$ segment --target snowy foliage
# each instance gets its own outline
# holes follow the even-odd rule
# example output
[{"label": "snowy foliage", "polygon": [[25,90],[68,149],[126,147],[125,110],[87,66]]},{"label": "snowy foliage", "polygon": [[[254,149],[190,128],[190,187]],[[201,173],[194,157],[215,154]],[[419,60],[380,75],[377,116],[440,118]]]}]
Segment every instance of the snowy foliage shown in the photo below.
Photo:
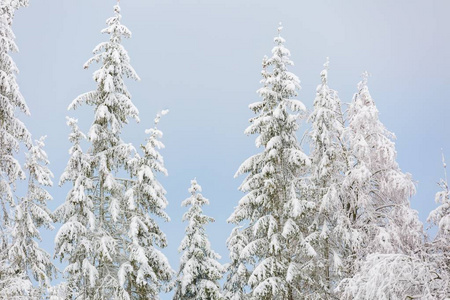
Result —
[{"label": "snowy foliage", "polygon": [[435,201],[441,204],[428,215],[428,222],[438,226],[438,231],[433,241],[425,244],[425,248],[431,260],[435,265],[433,276],[438,288],[435,292],[438,295],[450,295],[450,188],[448,182],[447,174],[446,170],[447,166],[443,154],[442,156],[442,160],[444,171],[444,178],[440,180],[439,185],[442,191],[436,192]]},{"label": "snowy foliage", "polygon": [[[16,80],[17,67],[10,55],[11,52],[17,52],[18,49],[14,41],[15,37],[12,31],[11,25],[14,11],[11,1],[2,1],[0,5],[0,113],[0,192],[1,210],[0,215],[1,219],[0,224],[2,239],[5,239],[5,235],[12,217],[9,212],[9,207],[14,205],[14,196],[15,182],[19,179],[25,179],[25,174],[15,156],[18,153],[20,145],[24,144],[28,149],[31,145],[31,136],[28,130],[23,123],[16,116],[17,110],[29,116],[29,110],[22,95],[19,90]],[[2,241],[2,249],[5,245],[6,241]]]},{"label": "snowy foliage", "polygon": [[367,87],[367,81],[368,73],[363,73],[363,79],[358,85],[358,90],[351,104],[347,115],[349,124],[345,133],[350,149],[350,168],[344,181],[344,190],[347,201],[348,212],[354,223],[355,228],[360,232],[359,240],[360,250],[359,257],[364,257],[365,253],[376,252],[384,253],[405,252],[413,251],[422,241],[422,225],[418,220],[417,213],[409,208],[409,199],[416,191],[410,174],[402,173],[396,161],[396,152],[393,140],[395,136],[387,130],[378,118],[378,111]]},{"label": "snowy foliage", "polygon": [[[391,265],[396,269],[410,268],[412,273],[404,276],[414,276],[415,272],[424,273],[427,267],[423,259],[417,256],[421,253],[424,238],[423,229],[416,212],[409,207],[409,197],[416,191],[410,174],[402,173],[396,161],[396,153],[393,139],[394,135],[388,131],[378,119],[378,111],[367,87],[367,81],[368,73],[363,73],[363,79],[358,85],[358,89],[349,108],[348,117],[349,127],[344,131],[348,143],[350,156],[350,165],[345,177],[342,190],[343,198],[347,201],[344,206],[352,223],[353,229],[357,231],[353,242],[352,253],[346,260],[347,274],[348,278],[341,282],[338,290],[347,298],[373,299],[374,293],[378,293],[375,298],[387,299],[398,296],[400,291],[391,290],[386,295],[384,288],[387,274],[377,273],[380,277],[373,281],[374,269],[382,265]],[[403,292],[413,293],[421,289],[414,284],[413,288],[399,284],[399,289]],[[393,284],[395,276],[400,282],[404,282],[396,274],[397,270],[389,270],[391,278],[389,283]],[[370,278],[370,284],[362,283]]]},{"label": "snowy foliage", "polygon": [[52,220],[50,211],[47,207],[47,201],[52,199],[51,195],[43,187],[52,185],[52,179],[53,175],[47,166],[49,162],[43,149],[45,136],[40,139],[36,141],[27,155],[25,167],[29,174],[28,192],[26,196],[21,199],[14,210],[15,214],[14,225],[12,231],[12,244],[9,249],[9,259],[11,263],[11,267],[18,273],[24,272],[27,278],[31,283],[32,279],[38,283],[38,287],[32,289],[28,295],[29,299],[42,299],[46,288],[50,287],[52,277],[55,272],[55,268],[48,253],[39,247],[38,242],[40,239],[39,227],[52,228]]},{"label": "snowy foliage", "polygon": [[442,161],[444,169],[444,178],[440,180],[439,185],[442,190],[436,193],[435,199],[436,203],[441,203],[436,209],[431,212],[428,218],[428,222],[430,222],[438,226],[438,233],[436,239],[439,242],[450,246],[450,188],[448,182],[446,168],[447,166],[445,160],[443,155],[442,157]]},{"label": "snowy foliage", "polygon": [[131,241],[127,243],[128,255],[128,261],[120,266],[119,273],[119,280],[122,285],[127,285],[133,299],[157,299],[163,283],[169,283],[174,273],[166,257],[155,246],[162,248],[167,246],[166,236],[161,230],[155,220],[151,218],[150,214],[155,215],[167,221],[171,220],[164,210],[168,204],[165,197],[166,191],[156,178],[157,173],[167,174],[164,164],[163,158],[159,152],[164,146],[160,139],[163,134],[157,127],[162,115],[168,114],[168,110],[163,110],[155,119],[155,127],[146,131],[150,135],[146,144],[141,146],[144,155],[141,157],[137,156],[128,162],[128,167],[134,179],[133,183],[125,194],[125,199],[128,213],[126,217],[129,221],[127,236]]},{"label": "snowy foliage", "polygon": [[94,248],[95,230],[96,222],[94,212],[94,199],[91,191],[94,189],[94,182],[91,178],[93,172],[91,168],[91,160],[90,156],[82,151],[80,143],[87,137],[79,130],[76,119],[67,118],[67,123],[72,129],[69,139],[73,145],[69,150],[70,158],[65,170],[60,179],[60,185],[66,182],[72,182],[72,187],[67,196],[64,204],[55,211],[55,218],[64,222],[55,237],[56,255],[62,259],[66,259],[69,263],[65,270],[69,275],[68,289],[72,289],[83,288],[85,296],[81,298],[87,298],[87,288],[95,282],[89,282],[89,275],[86,268],[89,261],[88,259],[93,256]]},{"label": "snowy foliage", "polygon": [[3,28],[3,22],[4,20],[6,25],[11,25],[14,17],[15,11],[23,7],[27,7],[29,4],[29,0],[2,0],[0,3],[0,12],[2,20],[2,25],[1,25]]},{"label": "snowy foliage", "polygon": [[[75,119],[68,119],[68,125],[73,129],[69,137],[73,145],[70,150],[71,157],[61,178],[61,183],[72,182],[72,187],[67,196],[65,203],[56,210],[56,216],[63,224],[55,238],[56,255],[70,263],[65,270],[67,278],[67,298],[82,299],[157,299],[163,283],[170,280],[172,272],[165,256],[153,246],[166,247],[166,238],[149,214],[154,214],[168,220],[164,210],[167,204],[164,190],[155,177],[157,171],[166,174],[162,158],[158,152],[162,145],[158,139],[163,134],[155,128],[149,131],[151,135],[146,145],[142,147],[145,156],[140,157],[133,146],[122,141],[120,135],[122,127],[132,118],[139,122],[137,109],[131,101],[131,96],[124,84],[124,76],[136,80],[140,80],[130,64],[130,59],[120,40],[131,37],[131,33],[121,22],[120,8],[117,4],[114,8],[115,15],[107,20],[108,27],[101,31],[110,35],[110,41],[99,44],[94,50],[94,55],[85,65],[86,69],[93,61],[102,63],[100,69],[94,72],[94,80],[97,84],[97,90],[80,95],[70,104],[69,109],[74,109],[83,103],[94,106],[94,120],[87,135],[81,132]],[[92,144],[87,152],[83,152],[81,145],[84,140]],[[118,178],[117,174],[127,173],[130,178]]]},{"label": "snowy foliage", "polygon": [[176,281],[176,291],[174,297],[177,300],[214,300],[223,299],[218,281],[222,278],[225,269],[217,260],[221,257],[211,249],[210,243],[205,232],[204,226],[209,223],[214,221],[214,219],[203,214],[202,205],[209,205],[209,201],[201,195],[201,187],[194,178],[189,189],[191,196],[182,202],[182,206],[189,206],[188,210],[183,216],[183,220],[188,222],[185,232],[185,236],[182,241],[178,251],[183,251],[180,263],[180,267]]},{"label": "snowy foliage", "polygon": [[[98,44],[84,68],[99,62],[100,68],[93,73],[96,89],[78,96],[69,106],[69,111],[85,104],[93,108],[93,121],[88,131],[83,134],[76,119],[67,118],[71,146],[67,165],[60,179],[60,185],[71,184],[64,203],[52,215],[46,203],[53,198],[46,189],[52,185],[52,174],[44,147],[44,137],[32,143],[31,134],[17,114],[30,114],[16,80],[18,69],[10,54],[18,51],[12,27],[15,11],[29,5],[29,0],[0,0],[0,299],[48,299],[53,300],[80,299],[159,299],[159,294],[175,287],[175,300],[396,299],[450,299],[450,190],[443,156],[444,176],[439,183],[441,190],[434,197],[439,206],[429,214],[428,222],[438,227],[434,239],[426,238],[416,212],[410,208],[409,198],[415,193],[415,187],[410,174],[402,172],[396,160],[395,137],[379,120],[377,108],[367,86],[368,74],[364,74],[346,114],[342,113],[341,102],[336,91],[328,86],[328,58],[321,73],[321,83],[317,86],[313,109],[308,119],[312,129],[307,133],[310,155],[304,153],[297,139],[298,123],[306,117],[306,107],[296,97],[301,84],[297,76],[287,70],[293,63],[279,27],[271,58],[264,57],[259,101],[248,106],[255,114],[244,134],[257,134],[255,145],[261,151],[244,161],[234,176],[247,174],[239,188],[244,194],[228,221],[236,225],[227,240],[230,262],[224,266],[219,263],[220,256],[212,250],[204,227],[215,220],[203,214],[202,206],[209,204],[196,180],[191,180],[190,197],[181,203],[188,208],[182,220],[188,223],[179,250],[182,254],[177,276],[161,250],[167,246],[167,239],[157,220],[168,221],[166,191],[156,177],[168,174],[160,151],[164,146],[158,125],[166,110],[157,114],[154,127],[145,131],[149,138],[138,149],[122,140],[121,131],[131,118],[139,123],[139,113],[125,84],[126,79],[139,80],[121,40],[132,36],[130,30],[121,24],[120,5],[114,5],[114,16],[106,20],[107,27],[101,31],[109,35],[109,41]],[[55,257],[68,264],[63,272],[67,282],[50,286],[56,271],[49,254],[39,247],[41,228],[51,229],[54,220],[63,223],[55,238]],[[18,181],[28,182],[25,195],[18,196]],[[18,159],[21,148],[28,149],[23,167]],[[222,292],[218,283],[226,272],[226,279]]]},{"label": "snowy foliage", "polygon": [[245,293],[245,289],[248,281],[249,273],[247,269],[246,262],[242,260],[240,254],[245,247],[248,243],[246,236],[242,232],[240,227],[235,227],[232,232],[230,236],[227,240],[227,245],[229,252],[230,263],[227,264],[226,267],[227,274],[226,281],[223,288],[224,298],[227,300],[239,300],[248,298]]},{"label": "snowy foliage", "polygon": [[49,300],[64,300],[68,298],[67,293],[67,284],[64,282],[62,282],[54,286],[50,287],[49,292]]},{"label": "snowy foliage", "polygon": [[391,299],[445,299],[449,294],[448,282],[445,288],[438,273],[436,273],[436,265],[431,261],[427,261],[426,257],[416,255],[394,254],[380,254],[376,253],[368,255],[362,266],[360,271],[350,280],[345,280],[342,284],[343,286],[347,285],[341,299],[369,300],[374,299],[386,300]]},{"label": "snowy foliage", "polygon": [[306,251],[310,250],[310,245],[302,236],[297,220],[306,210],[311,208],[314,204],[298,197],[297,191],[300,179],[310,162],[306,154],[301,150],[296,137],[296,132],[299,127],[297,120],[303,116],[305,108],[302,102],[294,99],[300,86],[298,77],[286,69],[294,63],[290,60],[290,51],[284,47],[285,40],[279,34],[275,39],[276,46],[272,49],[272,57],[263,59],[262,83],[263,87],[257,91],[263,100],[250,105],[250,109],[258,115],[250,120],[251,124],[246,130],[245,134],[260,134],[256,139],[256,147],[263,147],[263,151],[247,159],[239,168],[236,175],[249,173],[239,189],[246,194],[241,200],[228,221],[237,224],[249,224],[244,230],[246,237],[246,244],[239,254],[241,259],[249,262],[255,260],[248,281],[252,297],[259,299],[293,299],[293,287],[290,283],[298,274],[297,264],[292,258],[296,250]]},{"label": "snowy foliage", "polygon": [[309,118],[311,125],[310,137],[311,161],[310,177],[307,196],[312,198],[315,203],[314,210],[310,212],[310,217],[303,220],[312,223],[308,228],[308,238],[316,255],[302,262],[303,268],[300,293],[297,297],[322,298],[330,298],[335,284],[341,280],[343,268],[342,261],[348,255],[352,245],[352,238],[354,234],[351,228],[351,223],[345,210],[341,190],[344,175],[348,168],[347,150],[343,141],[344,123],[340,100],[336,92],[328,87],[328,71],[329,63],[328,58],[323,70],[320,74],[322,83],[316,88],[316,97],[314,101],[314,109]]},{"label": "snowy foliage", "polygon": [[[35,156],[39,150],[40,145],[32,147],[31,134],[21,120],[16,116],[19,111],[26,115],[30,114],[27,106],[16,81],[16,76],[18,69],[10,54],[19,51],[14,41],[15,37],[11,28],[15,11],[20,8],[28,5],[28,0],[2,0],[0,4],[0,286],[0,299],[35,299],[39,297],[39,291],[32,286],[31,277],[36,276],[42,289],[44,285],[48,285],[52,267],[47,254],[40,249],[36,241],[39,237],[38,227],[42,225],[49,225],[49,218],[45,203],[49,196],[40,186],[52,182],[42,178],[48,170],[43,166],[39,166],[36,160],[45,159],[45,154],[42,158]],[[15,194],[17,180],[25,180],[25,173],[16,157],[21,145],[31,148],[26,167],[30,173],[29,189],[26,198],[19,198]]]}]

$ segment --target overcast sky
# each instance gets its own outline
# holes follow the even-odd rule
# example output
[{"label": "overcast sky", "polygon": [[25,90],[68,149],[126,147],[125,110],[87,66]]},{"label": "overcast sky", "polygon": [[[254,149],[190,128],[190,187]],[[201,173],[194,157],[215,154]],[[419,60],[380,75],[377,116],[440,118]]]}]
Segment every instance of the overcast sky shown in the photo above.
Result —
[{"label": "overcast sky", "polygon": [[[225,222],[242,196],[237,189],[244,178],[232,178],[241,162],[258,150],[254,145],[254,136],[245,136],[243,132],[252,116],[248,104],[259,100],[255,91],[260,87],[261,62],[264,55],[270,55],[279,21],[283,23],[283,37],[296,65],[289,69],[300,78],[302,87],[298,97],[311,111],[316,87],[320,82],[319,74],[326,57],[330,57],[329,85],[337,90],[344,104],[350,102],[362,72],[366,70],[370,73],[369,88],[379,110],[381,122],[397,136],[396,145],[399,163],[403,171],[411,173],[417,182],[417,193],[411,200],[412,207],[418,210],[422,222],[435,206],[434,195],[438,190],[436,183],[443,175],[441,160],[441,147],[450,159],[450,64],[449,19],[450,1],[391,1],[338,1],[192,0],[121,0],[122,21],[133,32],[133,38],[123,42],[131,57],[131,61],[142,81],[126,83],[140,112],[141,124],[130,123],[123,131],[123,140],[137,146],[145,140],[144,130],[152,126],[155,114],[162,109],[169,109],[170,113],[162,119],[160,124],[166,149],[162,151],[169,173],[167,178],[160,177],[168,193],[170,222],[162,226],[169,239],[169,247],[164,250],[174,269],[178,269],[179,257],[177,250],[186,225],[180,221],[185,209],[179,205],[189,195],[187,191],[191,179],[196,177],[211,205],[204,210],[217,221],[207,227],[213,249],[222,255],[222,262],[229,261],[225,243],[232,227]],[[68,160],[68,129],[65,123],[66,115],[78,118],[82,129],[87,130],[93,119],[93,110],[89,106],[68,113],[67,106],[77,95],[97,88],[91,77],[96,65],[85,71],[82,67],[96,45],[109,38],[99,32],[105,27],[105,20],[113,14],[114,0],[31,0],[30,6],[17,12],[13,26],[20,52],[13,56],[20,70],[18,82],[32,113],[31,117],[21,116],[35,138],[47,134],[47,151],[55,177],[55,187],[51,189],[54,200],[50,205],[53,210],[64,201],[69,186],[58,187],[59,178]],[[43,246],[52,254],[55,231],[44,235]],[[299,132],[299,138],[306,130],[304,124]],[[167,293],[161,299],[171,299]]]}]

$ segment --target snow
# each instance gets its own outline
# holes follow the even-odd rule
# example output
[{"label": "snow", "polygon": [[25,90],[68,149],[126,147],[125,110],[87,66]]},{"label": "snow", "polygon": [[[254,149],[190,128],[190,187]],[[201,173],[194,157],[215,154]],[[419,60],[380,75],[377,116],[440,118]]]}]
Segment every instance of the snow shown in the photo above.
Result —
[{"label": "snow", "polygon": [[174,299],[180,300],[188,298],[201,299],[210,299],[214,300],[223,299],[218,281],[222,278],[225,269],[217,260],[221,257],[211,249],[204,227],[207,223],[214,222],[213,218],[203,215],[202,206],[209,204],[209,200],[205,198],[200,193],[202,189],[195,179],[191,181],[191,185],[188,190],[191,196],[182,202],[182,206],[190,206],[188,210],[183,216],[183,221],[187,221],[188,225],[185,231],[185,235],[178,250],[182,253],[180,264],[180,268],[175,282],[176,288]]}]

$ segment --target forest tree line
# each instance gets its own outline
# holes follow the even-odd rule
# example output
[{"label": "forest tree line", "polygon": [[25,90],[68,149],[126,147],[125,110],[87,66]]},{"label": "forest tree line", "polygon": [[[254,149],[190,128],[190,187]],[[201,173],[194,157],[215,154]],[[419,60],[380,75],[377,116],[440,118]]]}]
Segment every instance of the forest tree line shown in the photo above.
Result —
[{"label": "forest tree line", "polygon": [[[85,68],[96,62],[101,67],[94,72],[95,90],[78,95],[69,106],[70,111],[84,105],[92,106],[93,120],[87,133],[79,128],[77,119],[67,117],[71,145],[69,161],[58,183],[69,188],[65,201],[53,212],[46,205],[53,198],[46,189],[54,184],[45,149],[45,137],[34,140],[17,113],[28,115],[29,110],[16,82],[17,68],[10,54],[17,51],[12,27],[15,11],[28,5],[28,0],[1,0],[0,13],[0,205],[0,299],[158,299],[161,293],[174,291],[174,299],[225,299],[229,300],[254,299],[445,299],[450,297],[450,190],[443,156],[444,175],[435,199],[440,205],[429,214],[428,222],[437,226],[437,236],[429,239],[416,212],[410,206],[410,197],[416,192],[411,174],[402,172],[396,160],[395,137],[379,120],[377,108],[368,88],[368,73],[364,72],[349,107],[344,111],[337,92],[328,86],[329,59],[321,72],[311,113],[296,97],[301,87],[299,78],[287,70],[293,64],[279,26],[270,57],[263,57],[260,100],[248,106],[255,114],[244,134],[256,136],[255,145],[261,151],[245,160],[234,176],[245,176],[239,188],[243,193],[228,221],[235,226],[226,242],[229,250],[229,262],[223,265],[217,261],[221,257],[211,248],[205,226],[215,219],[204,214],[202,207],[209,204],[197,180],[193,179],[188,190],[190,196],[181,204],[188,209],[182,217],[187,227],[179,248],[181,255],[178,271],[174,271],[164,252],[168,241],[158,222],[168,221],[166,191],[157,176],[168,174],[160,151],[164,146],[158,125],[167,110],[158,113],[144,143],[137,147],[123,140],[121,131],[131,118],[139,123],[139,113],[125,84],[125,79],[139,80],[122,42],[132,34],[121,22],[120,5],[114,5],[114,15],[106,20],[107,27],[101,31],[109,36],[109,40],[96,46]],[[65,264],[62,283],[53,286],[52,281],[58,273],[51,256],[39,246],[41,228],[50,228],[57,222],[62,224],[55,237],[55,257]],[[301,121],[309,122],[310,129],[301,144],[298,138]],[[27,181],[26,194],[20,195],[17,184]],[[18,159],[22,148],[26,149],[24,163]],[[302,143],[308,144],[309,154],[303,150]]]}]

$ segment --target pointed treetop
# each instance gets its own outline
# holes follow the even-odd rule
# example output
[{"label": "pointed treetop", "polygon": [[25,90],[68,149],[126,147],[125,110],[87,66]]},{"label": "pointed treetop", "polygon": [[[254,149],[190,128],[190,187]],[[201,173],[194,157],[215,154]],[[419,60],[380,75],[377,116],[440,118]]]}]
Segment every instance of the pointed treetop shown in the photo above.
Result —
[{"label": "pointed treetop", "polygon": [[283,23],[279,22],[279,27],[277,28],[279,36],[281,34],[282,28],[283,30],[282,24]]},{"label": "pointed treetop", "polygon": [[444,171],[444,178],[445,182],[449,182],[447,180],[447,173],[446,166],[445,157],[443,151],[443,149],[441,149],[442,155],[442,160]]},{"label": "pointed treetop", "polygon": [[374,101],[371,96],[367,85],[368,83],[368,78],[371,74],[366,71],[364,71],[361,76],[362,80],[358,83],[357,88],[358,86],[358,96],[361,100],[363,105],[368,106],[375,106]]},{"label": "pointed treetop", "polygon": [[367,85],[368,79],[370,75],[368,71],[364,71],[361,76],[362,78],[361,83],[363,86]]},{"label": "pointed treetop", "polygon": [[201,194],[202,190],[201,186],[198,184],[196,179],[195,177],[192,181],[191,179],[191,185],[188,191],[191,195],[190,197],[184,200],[181,204],[183,207],[191,205],[193,207],[200,207],[204,205],[209,205],[209,200],[207,199]]},{"label": "pointed treetop", "polygon": [[119,3],[120,5],[120,0],[118,0],[116,5],[114,7],[114,11],[116,14],[117,15],[120,17],[120,8]]},{"label": "pointed treetop", "polygon": [[328,58],[327,56],[326,61],[323,66],[324,66],[324,68],[321,72],[320,75],[322,79],[322,83],[325,84],[327,83],[327,75],[329,68],[329,56]]},{"label": "pointed treetop", "polygon": [[280,21],[278,28],[277,27],[278,35],[275,39],[275,41],[279,46],[283,44],[285,41],[281,36],[281,32],[283,28],[281,25],[281,23]]},{"label": "pointed treetop", "polygon": [[195,177],[192,181],[191,179],[191,186],[188,190],[190,194],[191,193],[193,195],[197,192],[202,192],[202,188],[201,187],[197,182],[196,178]]},{"label": "pointed treetop", "polygon": [[126,37],[124,38],[129,38],[131,37],[131,33],[129,29],[120,22],[122,17],[120,13],[121,11],[119,4],[118,2],[117,4],[113,6],[115,15],[111,17],[106,20],[106,24],[109,26],[101,31],[104,33],[111,34],[110,41],[116,43],[121,43],[121,36]]}]

